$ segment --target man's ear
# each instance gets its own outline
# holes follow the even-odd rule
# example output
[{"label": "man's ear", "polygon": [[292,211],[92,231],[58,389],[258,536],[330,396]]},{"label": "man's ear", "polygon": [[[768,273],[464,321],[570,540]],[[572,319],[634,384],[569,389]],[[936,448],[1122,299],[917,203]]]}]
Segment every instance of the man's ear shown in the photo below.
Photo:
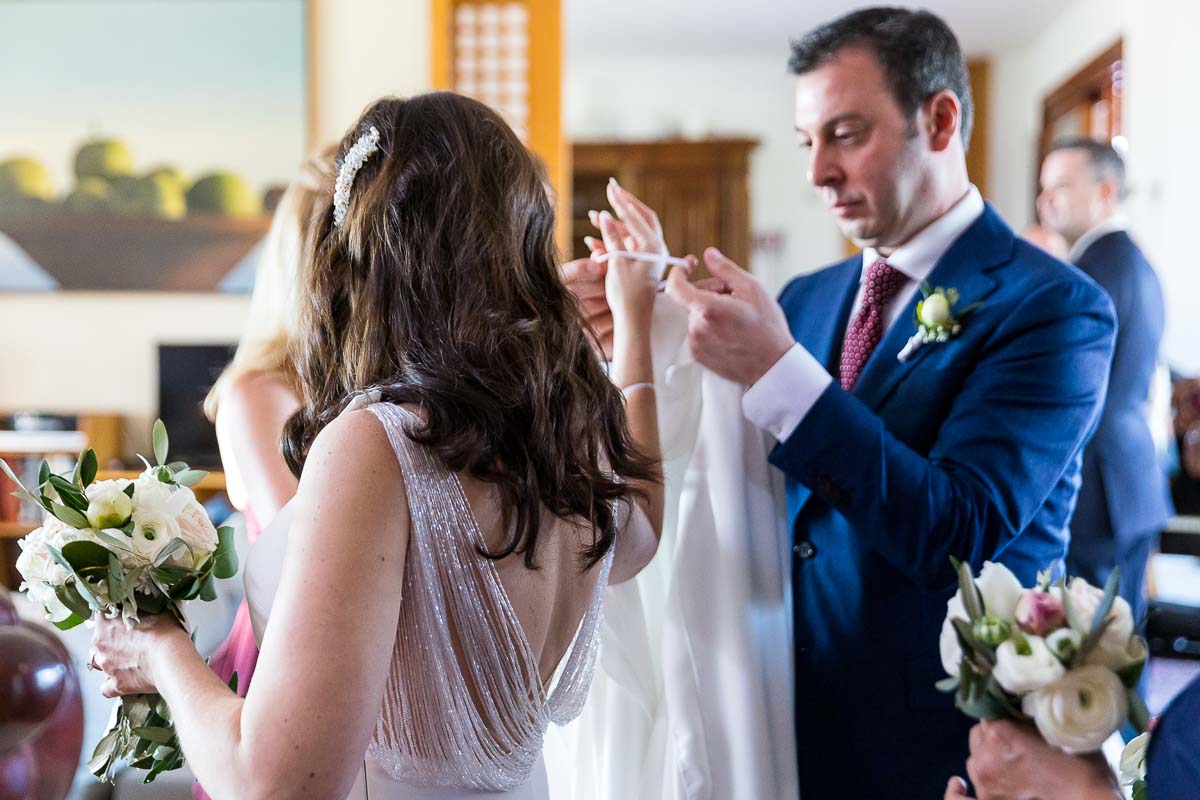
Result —
[{"label": "man's ear", "polygon": [[946,150],[959,135],[961,120],[961,105],[956,95],[951,90],[942,90],[930,97],[923,105],[922,121],[923,131],[927,137],[932,150],[939,152]]}]

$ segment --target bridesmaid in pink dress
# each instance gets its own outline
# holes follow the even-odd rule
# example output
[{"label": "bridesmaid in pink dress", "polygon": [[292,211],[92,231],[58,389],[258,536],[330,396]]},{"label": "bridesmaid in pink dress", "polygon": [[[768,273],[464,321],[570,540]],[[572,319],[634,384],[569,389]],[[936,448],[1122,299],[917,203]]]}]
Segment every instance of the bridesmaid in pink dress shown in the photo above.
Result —
[{"label": "bridesmaid in pink dress", "polygon": [[[214,385],[205,402],[205,413],[215,422],[230,502],[244,514],[248,542],[253,544],[262,529],[297,491],[298,483],[283,459],[280,442],[285,422],[299,407],[295,386],[295,374],[287,355],[296,326],[296,286],[312,208],[323,192],[332,192],[333,150],[329,149],[306,160],[297,179],[282,196],[260,257],[246,326],[233,360]],[[237,693],[244,697],[252,679],[258,655],[247,606],[243,600],[228,637],[210,659],[210,667],[226,683],[237,672]],[[209,797],[198,784],[193,785],[193,797],[204,800]]]}]

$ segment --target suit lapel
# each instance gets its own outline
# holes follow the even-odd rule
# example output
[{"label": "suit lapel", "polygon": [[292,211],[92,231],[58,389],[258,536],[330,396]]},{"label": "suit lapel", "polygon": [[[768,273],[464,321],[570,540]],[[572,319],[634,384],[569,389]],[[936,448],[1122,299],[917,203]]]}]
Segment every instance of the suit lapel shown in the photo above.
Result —
[{"label": "suit lapel", "polygon": [[835,268],[829,284],[815,300],[827,309],[836,308],[836,314],[831,325],[829,317],[816,311],[798,316],[793,319],[793,337],[836,378],[843,340],[861,278],[861,256],[849,260]]},{"label": "suit lapel", "polygon": [[[993,209],[988,205],[984,212],[951,246],[938,262],[928,278],[928,283],[936,287],[955,288],[961,296],[956,307],[961,309],[981,301],[996,288],[997,282],[989,273],[990,269],[1011,259],[1014,234]],[[898,354],[916,331],[915,310],[921,295],[918,290],[887,332],[865,366],[853,390],[855,396],[873,410],[877,410],[900,382],[914,369],[929,352],[942,345],[932,343],[923,345],[903,363],[898,360]],[[964,319],[964,328],[970,328],[970,315]]]}]

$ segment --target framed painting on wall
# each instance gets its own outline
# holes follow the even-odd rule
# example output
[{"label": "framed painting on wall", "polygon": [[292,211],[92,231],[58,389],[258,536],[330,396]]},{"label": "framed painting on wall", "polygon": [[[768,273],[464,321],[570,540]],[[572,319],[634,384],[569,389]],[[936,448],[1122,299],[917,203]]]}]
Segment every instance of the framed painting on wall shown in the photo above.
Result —
[{"label": "framed painting on wall", "polygon": [[248,291],[252,285],[256,251],[269,226],[272,209],[310,147],[310,104],[308,70],[309,5],[303,0],[0,0],[0,215],[0,291]]}]

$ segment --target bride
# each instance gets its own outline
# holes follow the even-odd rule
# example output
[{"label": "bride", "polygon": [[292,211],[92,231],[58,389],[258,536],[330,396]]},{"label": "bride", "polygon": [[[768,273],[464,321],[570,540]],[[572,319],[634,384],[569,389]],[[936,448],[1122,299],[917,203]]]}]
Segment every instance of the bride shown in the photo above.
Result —
[{"label": "bride", "polygon": [[[157,691],[168,701],[187,760],[212,797],[546,798],[542,742],[548,722],[564,723],[578,714],[591,681],[605,586],[630,579],[649,562],[658,544],[663,506],[649,330],[656,285],[647,264],[613,258],[605,286],[615,328],[612,376],[606,378],[555,261],[554,212],[540,167],[499,116],[481,104],[454,94],[435,93],[404,100],[385,98],[369,107],[341,142],[336,190],[317,209],[301,291],[304,307],[295,356],[303,404],[285,430],[285,453],[301,480],[297,496],[264,532],[249,555],[245,582],[262,649],[253,685],[243,701],[209,670],[184,631],[168,619],[148,617],[128,630],[120,621],[98,621],[93,641],[107,696]],[[601,227],[609,250],[620,250],[618,226],[606,215]]]}]

